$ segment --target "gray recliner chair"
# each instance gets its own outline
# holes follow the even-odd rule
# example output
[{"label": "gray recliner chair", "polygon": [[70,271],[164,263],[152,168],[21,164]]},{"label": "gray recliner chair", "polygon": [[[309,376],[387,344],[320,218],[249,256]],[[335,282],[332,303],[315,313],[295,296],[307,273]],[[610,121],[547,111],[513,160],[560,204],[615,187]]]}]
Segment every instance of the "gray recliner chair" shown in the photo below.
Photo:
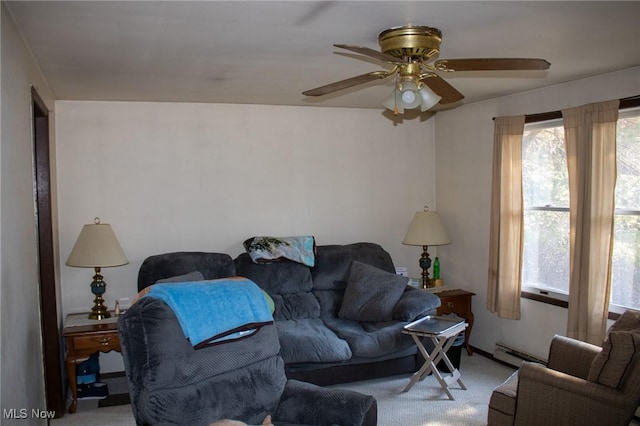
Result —
[{"label": "gray recliner chair", "polygon": [[141,425],[171,424],[182,425],[207,425],[221,419],[235,419],[251,424],[261,424],[268,414],[276,425],[377,425],[377,404],[373,397],[350,391],[323,388],[310,384],[286,378],[275,325],[266,325],[249,337],[195,350],[186,338],[173,311],[164,301],[146,296],[129,308],[118,320],[119,331],[132,408],[137,423]]}]

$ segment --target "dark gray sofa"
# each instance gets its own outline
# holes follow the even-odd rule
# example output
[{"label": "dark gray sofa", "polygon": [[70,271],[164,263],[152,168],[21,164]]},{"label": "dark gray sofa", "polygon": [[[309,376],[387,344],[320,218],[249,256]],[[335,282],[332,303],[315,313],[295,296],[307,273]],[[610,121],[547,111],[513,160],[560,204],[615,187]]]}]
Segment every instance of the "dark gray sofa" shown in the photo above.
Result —
[{"label": "dark gray sofa", "polygon": [[315,267],[308,267],[296,262],[284,261],[269,263],[254,263],[246,253],[240,254],[234,261],[228,254],[195,252],[177,252],[151,256],[144,261],[139,271],[137,289],[141,290],[158,281],[199,271],[206,280],[238,275],[251,279],[272,297],[276,306],[274,317],[281,348],[280,354],[284,360],[286,377],[322,385],[343,383],[378,377],[414,372],[419,366],[420,356],[411,338],[401,332],[403,326],[418,317],[435,313],[441,300],[435,295],[407,286],[393,309],[393,316],[386,321],[358,321],[342,318],[340,312],[352,265],[356,261],[393,274],[395,270],[391,257],[381,246],[373,243],[354,243],[354,244],[317,246]]}]

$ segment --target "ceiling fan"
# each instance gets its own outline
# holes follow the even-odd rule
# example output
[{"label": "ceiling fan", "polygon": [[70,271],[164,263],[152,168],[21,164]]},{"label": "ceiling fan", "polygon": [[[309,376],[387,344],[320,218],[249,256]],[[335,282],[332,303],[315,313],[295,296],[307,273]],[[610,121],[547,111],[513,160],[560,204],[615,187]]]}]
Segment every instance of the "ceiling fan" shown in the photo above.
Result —
[{"label": "ceiling fan", "polygon": [[465,97],[438,74],[459,71],[533,70],[547,70],[551,64],[544,59],[528,58],[479,58],[457,59],[439,59],[430,64],[439,54],[442,35],[440,30],[426,26],[406,25],[385,30],[378,35],[381,52],[369,48],[339,44],[333,46],[376,59],[394,65],[391,69],[371,72],[332,83],[303,92],[307,96],[320,96],[369,82],[395,76],[396,82],[394,91],[383,104],[395,114],[403,113],[405,108],[411,109],[419,107],[423,112],[438,104],[450,104],[461,100]]}]

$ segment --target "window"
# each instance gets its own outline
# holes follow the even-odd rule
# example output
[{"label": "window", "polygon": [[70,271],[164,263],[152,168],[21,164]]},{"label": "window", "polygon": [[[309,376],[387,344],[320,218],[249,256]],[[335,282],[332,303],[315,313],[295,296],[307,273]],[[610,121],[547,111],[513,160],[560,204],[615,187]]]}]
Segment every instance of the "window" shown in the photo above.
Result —
[{"label": "window", "polygon": [[526,125],[523,137],[523,197],[524,209],[523,285],[525,289],[529,287],[558,295],[567,295],[569,287],[569,192],[564,141],[564,129],[561,119],[548,122]]},{"label": "window", "polygon": [[625,307],[640,308],[640,108],[632,111],[621,111],[617,126],[617,175],[615,199],[616,203],[616,213],[614,221],[614,237],[611,304]]},{"label": "window", "polygon": [[[563,126],[562,119],[537,123],[526,124],[523,139],[523,174],[524,234],[522,291],[540,294],[561,300],[567,300],[569,284],[569,194]],[[616,208],[614,222],[614,246],[612,260],[612,279],[611,310],[619,312],[625,307],[640,308],[640,108],[620,111],[617,127],[617,177],[615,199]]]}]

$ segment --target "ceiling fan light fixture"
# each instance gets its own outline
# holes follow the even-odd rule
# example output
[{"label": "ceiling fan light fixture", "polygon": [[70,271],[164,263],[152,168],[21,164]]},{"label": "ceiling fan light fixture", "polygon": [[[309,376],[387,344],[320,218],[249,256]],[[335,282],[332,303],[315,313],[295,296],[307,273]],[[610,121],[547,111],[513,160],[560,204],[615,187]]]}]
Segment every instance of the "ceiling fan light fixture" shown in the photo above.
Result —
[{"label": "ceiling fan light fixture", "polygon": [[402,102],[407,105],[411,105],[415,103],[417,97],[414,91],[412,90],[405,90],[402,92],[401,99],[402,97]]},{"label": "ceiling fan light fixture", "polygon": [[423,84],[423,87],[419,90],[421,101],[420,107],[422,112],[424,112],[430,109],[439,103],[442,98],[434,92],[427,86]]},{"label": "ceiling fan light fixture", "polygon": [[[302,92],[306,96],[322,96],[373,81],[395,76],[394,93],[382,104],[396,115],[402,111],[419,107],[423,113],[438,104],[452,104],[463,100],[465,96],[439,75],[440,72],[467,71],[492,71],[547,70],[550,66],[549,62],[540,58],[482,58],[438,59],[442,37],[441,31],[436,28],[417,25],[407,25],[388,29],[380,33],[378,37],[380,51],[365,47],[337,44],[333,46],[388,64],[393,65],[392,69],[375,71],[338,81]],[[429,81],[429,87],[425,87],[425,81]]]},{"label": "ceiling fan light fixture", "polygon": [[404,109],[414,109],[418,107],[424,112],[430,109],[440,102],[441,97],[434,92],[427,86],[422,83],[419,85],[412,80],[408,80],[402,82],[394,89],[392,93],[383,103],[386,108],[394,112],[395,115],[404,113]]},{"label": "ceiling fan light fixture", "polygon": [[407,81],[403,81],[400,86],[401,100],[404,108],[408,109],[412,109],[416,108],[421,105],[422,100],[420,96],[418,96],[418,85],[414,81],[411,80]]},{"label": "ceiling fan light fixture", "polygon": [[383,106],[388,109],[394,112],[395,115],[404,113],[404,107],[402,101],[401,94],[398,90],[394,89],[390,96],[383,102]]}]

